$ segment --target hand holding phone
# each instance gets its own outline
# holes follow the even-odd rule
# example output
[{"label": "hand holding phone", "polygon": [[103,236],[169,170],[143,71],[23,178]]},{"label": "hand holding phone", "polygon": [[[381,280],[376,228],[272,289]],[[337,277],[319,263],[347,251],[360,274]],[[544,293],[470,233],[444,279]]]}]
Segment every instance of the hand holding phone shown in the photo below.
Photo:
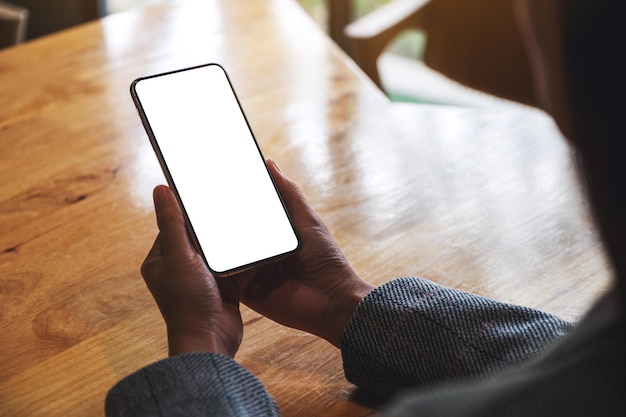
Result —
[{"label": "hand holding phone", "polygon": [[225,71],[217,63],[200,66],[136,79],[131,86],[131,94],[164,174],[182,209],[192,238],[209,269],[216,274],[225,276],[284,257],[296,251],[300,245],[291,221],[265,163],[264,159]]}]

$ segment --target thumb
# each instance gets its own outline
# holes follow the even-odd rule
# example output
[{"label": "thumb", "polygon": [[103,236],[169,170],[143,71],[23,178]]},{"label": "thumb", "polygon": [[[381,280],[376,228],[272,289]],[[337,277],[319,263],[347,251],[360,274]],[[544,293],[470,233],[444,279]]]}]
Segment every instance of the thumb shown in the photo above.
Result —
[{"label": "thumb", "polygon": [[153,197],[158,226],[160,231],[160,238],[163,251],[166,256],[169,254],[175,254],[192,249],[187,233],[187,231],[183,215],[179,205],[173,193],[170,188],[164,185],[159,185],[154,188],[153,193]]}]

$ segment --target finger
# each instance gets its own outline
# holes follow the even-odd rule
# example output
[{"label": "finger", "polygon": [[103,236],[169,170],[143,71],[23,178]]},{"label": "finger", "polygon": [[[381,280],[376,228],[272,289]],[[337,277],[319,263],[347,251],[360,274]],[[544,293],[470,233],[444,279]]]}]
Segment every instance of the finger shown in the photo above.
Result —
[{"label": "finger", "polygon": [[162,252],[166,254],[175,254],[192,249],[188,236],[183,216],[177,201],[169,187],[163,185],[159,185],[153,190],[153,195],[158,227],[160,231],[160,240]]},{"label": "finger", "polygon": [[311,223],[322,223],[317,215],[296,183],[285,175],[274,160],[268,158],[267,164],[271,174],[284,201],[287,209],[291,217],[298,226],[305,226]]}]

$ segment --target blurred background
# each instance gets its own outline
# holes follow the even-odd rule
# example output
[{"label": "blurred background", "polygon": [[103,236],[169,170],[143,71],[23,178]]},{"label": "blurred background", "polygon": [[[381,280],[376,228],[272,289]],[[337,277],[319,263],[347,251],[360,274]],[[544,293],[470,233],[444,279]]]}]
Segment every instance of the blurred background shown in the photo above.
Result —
[{"label": "blurred background", "polygon": [[[512,103],[467,87],[490,74],[480,75],[470,67],[466,72],[471,75],[468,83],[461,84],[452,80],[425,63],[424,56],[428,36],[424,28],[428,27],[425,17],[434,2],[445,6],[446,0],[295,0],[344,51],[351,56],[372,80],[394,101],[470,106],[493,106],[512,105]],[[117,13],[159,0],[0,0],[0,49],[110,14]],[[462,68],[475,61],[473,56],[462,57],[458,52],[462,47],[457,40],[457,51],[438,55],[445,57],[443,68]],[[447,63],[455,52],[458,56],[454,62]],[[506,68],[506,75],[509,79],[512,73],[511,68]],[[514,70],[524,67],[513,62]],[[442,49],[452,49],[448,43]],[[484,57],[478,57],[481,61],[485,62]],[[473,5],[484,0],[476,0]],[[461,80],[465,74],[461,73]]]}]

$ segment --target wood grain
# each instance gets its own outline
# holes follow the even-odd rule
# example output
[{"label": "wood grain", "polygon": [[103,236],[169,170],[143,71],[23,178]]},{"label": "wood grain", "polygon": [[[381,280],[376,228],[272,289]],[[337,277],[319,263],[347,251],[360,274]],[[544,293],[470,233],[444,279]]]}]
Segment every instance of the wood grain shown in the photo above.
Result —
[{"label": "wood grain", "polygon": [[[538,307],[576,321],[609,282],[607,267],[576,181],[568,147],[547,115],[530,109],[471,109],[392,104],[318,28],[295,3],[288,0],[256,0],[252,2],[212,1],[168,1],[120,14],[0,52],[0,332],[0,416],[102,416],[105,392],[121,377],[167,355],[164,325],[138,269],[157,232],[150,195],[153,185],[165,182],[128,94],[130,82],[136,77],[208,62],[219,62],[227,69],[266,157],[272,157],[300,186],[327,223],[356,269],[372,283],[380,284],[401,275],[419,275],[441,283],[507,301]],[[278,325],[244,308],[245,338],[237,359],[255,373],[273,394],[285,416],[357,416],[370,414],[370,408],[353,399],[354,387],[343,378],[339,351],[319,339]]]}]

